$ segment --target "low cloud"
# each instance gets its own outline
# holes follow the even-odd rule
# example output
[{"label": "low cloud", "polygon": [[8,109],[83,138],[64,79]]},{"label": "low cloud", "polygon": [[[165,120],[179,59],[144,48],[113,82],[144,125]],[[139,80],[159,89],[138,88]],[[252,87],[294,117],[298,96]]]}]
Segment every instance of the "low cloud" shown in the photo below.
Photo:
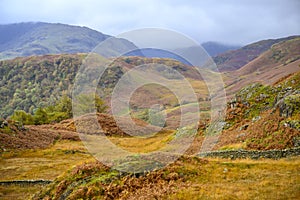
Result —
[{"label": "low cloud", "polygon": [[200,42],[209,41],[220,41],[225,43],[244,44],[267,38],[275,38],[299,34],[300,30],[299,23],[300,19],[300,15],[298,11],[300,7],[300,1],[296,0],[249,0],[239,1],[229,0],[221,1],[215,0],[207,1],[151,0],[147,1],[133,0],[122,1],[122,0],[99,1],[95,0],[47,0],[43,1],[37,0],[29,0],[25,1],[13,0],[2,0],[0,3],[0,24],[33,21],[56,22],[77,25],[86,26],[107,34],[116,35],[125,31],[139,28],[152,27],[165,28],[175,30],[185,34]]}]

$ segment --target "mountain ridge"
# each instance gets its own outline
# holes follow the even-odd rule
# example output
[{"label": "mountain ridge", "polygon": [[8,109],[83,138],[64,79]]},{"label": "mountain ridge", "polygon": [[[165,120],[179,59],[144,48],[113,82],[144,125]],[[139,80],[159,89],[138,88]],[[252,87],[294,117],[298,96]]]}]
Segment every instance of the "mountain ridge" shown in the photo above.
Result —
[{"label": "mountain ridge", "polygon": [[288,75],[299,71],[300,61],[300,37],[294,37],[289,40],[284,40],[278,43],[274,44],[267,50],[251,61],[237,70],[223,73],[224,75],[225,82],[227,86],[227,95],[231,96],[234,94],[244,86],[250,84],[254,82],[258,82],[269,85],[274,83],[281,78]]},{"label": "mountain ridge", "polygon": [[111,49],[117,51],[119,46],[123,47],[124,46],[129,48],[127,49],[134,49],[137,47],[131,42],[124,39],[119,39],[109,35],[104,34],[95,30],[85,27],[56,23],[34,22],[25,22],[23,23],[19,23],[4,25],[0,25],[0,49],[0,59],[7,59],[17,57],[36,55],[71,53],[86,53],[91,51],[101,42],[108,38],[114,38],[111,40],[112,44]]},{"label": "mountain ridge", "polygon": [[[20,22],[22,23],[4,24],[0,24],[0,59],[10,59],[16,57],[35,55],[57,54],[64,53],[84,53],[91,52],[98,44],[111,36],[84,26],[71,25],[59,23],[35,22]],[[209,42],[205,42],[201,44],[210,56],[215,56],[216,54],[223,53],[228,50],[232,50],[241,47],[237,45],[232,45],[211,41]],[[146,56],[140,52],[136,51],[134,56],[140,56],[151,57],[153,53],[145,52]],[[134,44],[129,41],[118,41],[130,46],[129,50],[136,49]],[[159,54],[162,52],[154,52],[157,57],[166,57],[166,53]],[[172,59],[174,56],[170,56]]]},{"label": "mountain ridge", "polygon": [[209,41],[201,44],[201,45],[207,52],[210,56],[217,56],[218,54],[225,53],[225,52],[238,49],[242,47],[243,46],[239,45],[226,44],[219,42]]},{"label": "mountain ridge", "polygon": [[299,37],[299,35],[293,35],[295,36],[290,36],[282,38],[274,39],[263,40],[252,43],[242,47],[236,50],[231,50],[213,57],[213,59],[218,67],[218,70],[222,72],[230,71],[234,71],[240,69],[240,68],[256,58],[275,44],[280,42],[290,40]]}]

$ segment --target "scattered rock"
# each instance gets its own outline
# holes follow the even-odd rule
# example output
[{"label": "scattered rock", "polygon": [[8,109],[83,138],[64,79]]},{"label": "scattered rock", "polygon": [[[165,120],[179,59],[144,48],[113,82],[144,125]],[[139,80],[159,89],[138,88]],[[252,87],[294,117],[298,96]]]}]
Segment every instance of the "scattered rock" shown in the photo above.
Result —
[{"label": "scattered rock", "polygon": [[287,157],[298,156],[300,155],[300,147],[296,147],[298,148],[295,148],[279,150],[274,149],[274,150],[261,151],[253,150],[231,150],[215,151],[203,152],[199,154],[198,155],[198,156],[203,157],[214,157],[227,158],[234,159],[247,158],[256,159],[263,158],[278,159]]},{"label": "scattered rock", "polygon": [[296,137],[294,137],[293,140],[294,147],[300,147],[300,136]]},{"label": "scattered rock", "polygon": [[261,101],[267,98],[269,98],[269,95],[267,95],[263,93],[261,93],[256,99],[256,101]]},{"label": "scattered rock", "polygon": [[300,131],[300,121],[298,120],[288,120],[284,122],[284,126],[286,127],[293,128],[299,131]]},{"label": "scattered rock", "polygon": [[4,119],[0,119],[0,128],[3,128],[8,126],[8,122]]},{"label": "scattered rock", "polygon": [[252,122],[255,122],[261,119],[261,116],[257,116],[252,118]]},{"label": "scattered rock", "polygon": [[300,108],[300,94],[291,94],[281,99],[283,100],[278,101],[277,105],[275,105],[279,108],[280,116],[285,117],[291,117],[294,113],[294,112]]},{"label": "scattered rock", "polygon": [[246,133],[242,133],[240,134],[239,134],[235,137],[237,138],[241,138],[246,136]]},{"label": "scattered rock", "polygon": [[244,130],[248,130],[246,129],[250,126],[248,124],[244,124],[246,125],[241,126],[239,130],[241,131]]}]

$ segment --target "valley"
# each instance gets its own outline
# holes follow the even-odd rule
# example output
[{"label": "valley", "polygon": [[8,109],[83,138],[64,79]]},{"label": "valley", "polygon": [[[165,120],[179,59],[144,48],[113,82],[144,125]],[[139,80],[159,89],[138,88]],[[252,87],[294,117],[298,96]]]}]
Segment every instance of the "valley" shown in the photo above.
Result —
[{"label": "valley", "polygon": [[[34,23],[30,24],[15,24],[8,27],[0,26],[0,30],[13,31],[19,26],[23,27],[22,37],[18,36],[6,38],[0,47],[6,51],[0,52],[0,98],[0,199],[298,199],[300,195],[299,173],[300,123],[300,36],[295,36],[260,41],[241,47],[207,43],[219,71],[214,71],[204,66],[193,67],[172,58],[165,58],[165,53],[158,57],[131,55],[117,57],[95,57],[95,66],[88,75],[78,73],[91,48],[106,38],[113,37],[83,27],[69,26],[61,24]],[[247,151],[273,151],[295,150],[293,156],[242,158],[201,157],[207,152],[232,151],[242,152]],[[135,82],[140,83],[148,79],[147,75],[135,76],[139,72],[147,72],[155,77],[156,83],[146,84],[133,91],[128,101],[129,109],[122,109],[128,85],[118,85],[129,72]],[[96,97],[88,87],[83,95],[74,95],[78,82],[84,84],[86,80],[94,80],[91,84],[97,86]],[[120,49],[113,47],[128,48],[136,47],[130,41],[113,38],[112,53],[117,53]],[[215,77],[222,77],[226,98],[222,100],[222,92],[215,91],[211,96],[210,86],[219,84],[213,81]],[[4,181],[22,181],[45,180],[51,182],[43,184],[9,184]],[[99,81],[93,79],[98,69],[104,63],[110,63]],[[224,113],[215,114],[213,101],[221,101],[225,104]],[[115,100],[121,101],[114,111],[111,101],[117,85],[121,91]],[[60,46],[53,46],[57,30],[63,34],[59,41]],[[66,37],[75,29],[78,34],[72,39]],[[188,84],[195,96],[190,95],[190,90],[186,89],[184,84]],[[210,74],[208,81],[201,75]],[[50,32],[51,37],[47,38],[41,37]],[[29,38],[34,39],[27,44],[23,42]],[[76,107],[78,115],[73,114]],[[141,71],[133,71],[139,67]],[[181,127],[181,119],[185,121]]]}]

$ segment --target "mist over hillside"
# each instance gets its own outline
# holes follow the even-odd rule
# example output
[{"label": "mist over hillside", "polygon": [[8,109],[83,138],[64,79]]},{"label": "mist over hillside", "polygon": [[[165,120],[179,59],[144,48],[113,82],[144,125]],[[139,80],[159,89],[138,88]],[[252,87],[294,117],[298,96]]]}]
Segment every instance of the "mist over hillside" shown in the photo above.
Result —
[{"label": "mist over hillside", "polygon": [[34,55],[59,54],[66,53],[86,53],[90,52],[100,43],[106,39],[111,38],[111,51],[117,51],[118,48],[123,47],[130,49],[137,48],[134,44],[127,40],[115,38],[109,35],[104,34],[86,27],[74,26],[65,24],[37,22],[30,22],[26,23],[18,23],[14,24],[0,25],[0,59],[6,59],[10,58]]},{"label": "mist over hillside", "polygon": [[[35,55],[57,54],[66,53],[86,53],[90,52],[100,43],[108,38],[114,37],[86,27],[85,27],[56,23],[34,22],[24,22],[22,23],[0,25],[0,59],[8,59],[16,57]],[[231,45],[227,45],[216,42],[206,42],[201,45],[211,57],[229,50],[233,50],[238,48],[241,46]],[[165,57],[173,58],[175,56],[161,51],[162,50],[154,51],[144,50],[144,53],[137,51],[131,53],[130,55],[138,56],[166,58]],[[121,45],[130,50],[138,48],[134,44],[127,40],[115,38],[113,42],[114,44],[109,48],[117,50]]]}]

